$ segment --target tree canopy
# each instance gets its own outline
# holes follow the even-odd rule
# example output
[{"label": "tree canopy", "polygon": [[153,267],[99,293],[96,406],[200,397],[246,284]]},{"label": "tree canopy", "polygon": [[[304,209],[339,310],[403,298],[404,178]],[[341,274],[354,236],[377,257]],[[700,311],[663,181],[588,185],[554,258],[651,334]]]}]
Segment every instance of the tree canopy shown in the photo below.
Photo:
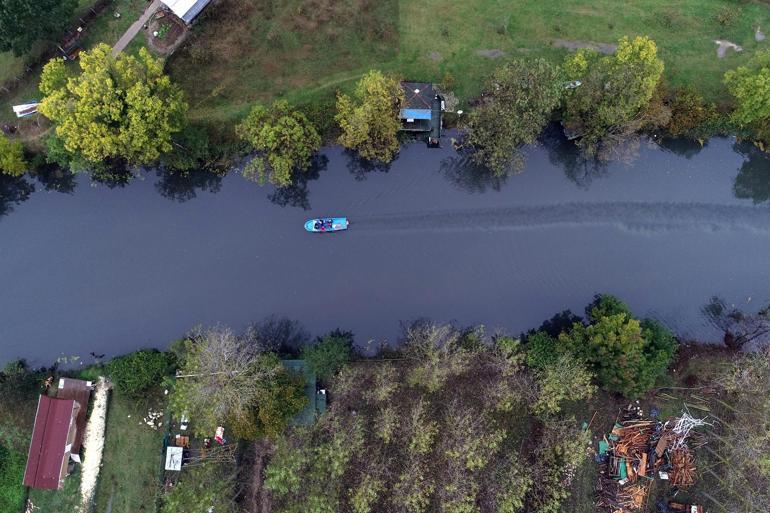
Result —
[{"label": "tree canopy", "polygon": [[289,186],[292,182],[293,170],[304,171],[310,167],[311,157],[320,148],[321,140],[316,129],[301,112],[292,109],[288,102],[280,100],[275,102],[268,108],[260,104],[254,106],[244,121],[236,127],[236,134],[258,152],[244,170],[244,176],[254,179],[262,183],[267,176],[271,183],[278,186]]},{"label": "tree canopy", "polygon": [[30,49],[36,41],[55,38],[63,31],[69,22],[75,8],[78,4],[77,0],[0,0],[0,52],[13,51],[15,55],[19,56]]},{"label": "tree canopy", "polygon": [[20,141],[13,141],[3,135],[0,134],[0,172],[12,176],[21,176],[26,172],[28,165],[24,158],[23,146]]},{"label": "tree canopy", "polygon": [[107,366],[107,371],[111,379],[120,391],[130,395],[137,395],[154,386],[160,386],[164,378],[172,373],[173,358],[171,354],[152,349],[144,349],[111,360]]},{"label": "tree canopy", "polygon": [[228,328],[220,326],[205,330],[198,330],[181,343],[179,376],[170,401],[172,408],[179,414],[186,412],[195,420],[194,426],[197,434],[211,436],[218,425],[229,425],[236,436],[247,439],[254,439],[263,436],[276,436],[286,425],[289,419],[305,406],[304,378],[287,373],[275,353],[266,352],[259,341],[236,335]]},{"label": "tree canopy", "polygon": [[601,295],[587,307],[588,324],[576,322],[569,331],[562,332],[558,338],[559,342],[588,365],[595,374],[600,384],[607,390],[620,393],[631,398],[639,396],[654,386],[656,380],[664,374],[673,357],[676,347],[676,341],[671,333],[656,321],[646,319],[641,321],[633,317],[628,306],[613,296]]},{"label": "tree canopy", "polygon": [[393,160],[399,149],[397,134],[399,127],[398,112],[403,99],[403,92],[399,83],[396,79],[386,76],[381,71],[371,70],[358,83],[352,98],[344,94],[338,95],[336,119],[343,131],[338,140],[342,146],[358,152],[362,158],[387,163]]},{"label": "tree canopy", "polygon": [[352,351],[353,337],[352,333],[336,330],[319,339],[315,345],[307,347],[303,350],[303,358],[306,360],[309,367],[320,379],[328,379],[332,377],[347,364],[351,357]]},{"label": "tree canopy", "polygon": [[498,336],[492,345],[481,329],[466,330],[420,322],[407,329],[400,359],[347,366],[328,384],[334,400],[313,427],[291,430],[277,441],[275,452],[265,472],[265,488],[271,492],[276,513],[317,513],[398,511],[408,513],[444,512],[449,513],[517,513],[525,511],[557,512],[570,491],[563,483],[585,459],[590,432],[581,430],[576,420],[557,415],[562,394],[550,395],[544,408],[554,415],[541,425],[526,416],[534,379],[521,364],[516,340]]},{"label": "tree canopy", "polygon": [[565,126],[579,138],[577,143],[589,156],[602,156],[602,152],[629,133],[634,132],[654,120],[659,121],[659,113],[653,116],[646,111],[653,97],[663,72],[664,63],[657,55],[657,47],[654,41],[647,37],[637,37],[633,39],[622,38],[614,55],[601,56],[595,51],[582,49],[569,56],[565,62],[564,67],[567,80],[581,80],[581,85],[571,90],[565,97]]},{"label": "tree canopy", "polygon": [[761,50],[756,53],[746,66],[741,66],[725,73],[724,81],[735,102],[735,109],[732,115],[733,121],[740,127],[751,130],[753,135],[764,142],[770,142],[770,50]]},{"label": "tree canopy", "polygon": [[153,58],[143,47],[138,57],[122,54],[113,58],[109,46],[101,44],[87,52],[82,52],[79,59],[80,73],[71,76],[62,59],[54,59],[44,66],[39,89],[45,95],[38,110],[56,124],[56,134],[63,142],[66,150],[93,163],[121,159],[131,164],[148,164],[172,149],[171,136],[182,129],[187,108],[182,91],[164,74],[162,60]]},{"label": "tree canopy", "polygon": [[531,61],[515,60],[495,70],[488,82],[483,96],[484,102],[470,113],[467,123],[468,136],[467,141],[474,149],[473,158],[475,162],[488,168],[498,175],[503,174],[511,167],[519,171],[523,165],[523,158],[519,150],[520,145],[533,143],[544,127],[552,110],[558,105],[563,89],[559,69],[542,58]]}]

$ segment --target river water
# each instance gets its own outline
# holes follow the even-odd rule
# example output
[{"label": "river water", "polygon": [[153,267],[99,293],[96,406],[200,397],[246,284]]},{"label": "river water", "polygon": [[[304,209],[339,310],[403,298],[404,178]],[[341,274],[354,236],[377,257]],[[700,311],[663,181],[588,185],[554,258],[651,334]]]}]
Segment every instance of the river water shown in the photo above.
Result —
[{"label": "river water", "polygon": [[[717,343],[721,336],[702,309],[714,296],[749,312],[765,305],[770,295],[770,159],[732,139],[713,139],[702,150],[698,144],[642,142],[633,160],[602,167],[581,163],[568,143],[551,133],[540,146],[528,149],[525,172],[499,181],[473,168],[446,143],[444,149],[428,149],[422,144],[407,145],[390,168],[369,168],[336,147],[324,149],[310,180],[287,192],[260,187],[233,173],[222,179],[198,172],[189,180],[163,178],[150,173],[124,187],[93,186],[85,176],[70,181],[0,178],[0,362],[22,356],[37,364],[48,364],[58,357],[78,356],[87,364],[90,352],[111,356],[147,346],[163,347],[195,325],[223,323],[238,329],[273,314],[299,320],[313,334],[339,327],[352,330],[362,347],[395,341],[402,321],[425,318],[517,332],[538,326],[543,320],[566,308],[580,313],[596,292],[609,292],[623,298],[639,316],[655,316],[682,337]],[[349,232],[319,235],[303,232],[304,219],[321,215],[347,215],[352,223]]]}]

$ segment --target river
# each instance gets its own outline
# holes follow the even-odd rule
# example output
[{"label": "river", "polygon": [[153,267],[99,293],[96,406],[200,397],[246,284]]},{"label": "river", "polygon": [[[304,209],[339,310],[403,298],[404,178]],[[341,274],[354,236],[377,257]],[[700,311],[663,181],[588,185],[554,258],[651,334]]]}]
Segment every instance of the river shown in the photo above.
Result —
[{"label": "river", "polygon": [[[407,145],[389,168],[366,168],[339,148],[325,148],[309,181],[283,193],[248,182],[235,172],[222,179],[198,172],[189,180],[169,180],[150,173],[122,188],[91,184],[83,175],[69,181],[0,178],[0,362],[21,356],[36,364],[48,364],[58,357],[80,357],[79,362],[91,362],[90,352],[111,356],[148,346],[163,347],[195,325],[221,323],[240,329],[271,314],[299,320],[310,333],[319,334],[337,327],[352,330],[363,348],[396,341],[401,322],[423,317],[516,332],[535,327],[560,310],[580,312],[596,292],[611,292],[626,301],[637,315],[658,318],[681,337],[716,343],[722,336],[702,309],[714,295],[746,311],[766,305],[770,290],[770,160],[758,151],[727,138],[713,139],[702,150],[698,144],[642,142],[633,161],[603,166],[582,165],[568,143],[551,133],[542,144],[528,150],[525,171],[500,181],[475,170],[446,143],[442,149],[429,149],[421,144]],[[319,215],[347,215],[352,223],[348,232],[322,235],[304,233],[303,220]]]}]

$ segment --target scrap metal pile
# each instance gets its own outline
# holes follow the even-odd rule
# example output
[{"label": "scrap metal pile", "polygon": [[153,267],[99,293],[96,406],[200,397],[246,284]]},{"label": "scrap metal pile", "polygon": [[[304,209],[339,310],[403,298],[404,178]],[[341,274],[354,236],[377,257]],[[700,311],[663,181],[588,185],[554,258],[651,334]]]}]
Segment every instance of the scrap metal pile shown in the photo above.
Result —
[{"label": "scrap metal pile", "polygon": [[650,487],[656,476],[681,489],[686,488],[694,483],[696,476],[696,467],[689,445],[702,444],[703,438],[692,429],[707,423],[701,419],[695,419],[685,412],[680,418],[663,421],[642,418],[641,408],[630,405],[621,415],[609,435],[599,442],[599,455],[600,473],[597,485],[597,508],[612,513],[635,513],[645,509]]}]

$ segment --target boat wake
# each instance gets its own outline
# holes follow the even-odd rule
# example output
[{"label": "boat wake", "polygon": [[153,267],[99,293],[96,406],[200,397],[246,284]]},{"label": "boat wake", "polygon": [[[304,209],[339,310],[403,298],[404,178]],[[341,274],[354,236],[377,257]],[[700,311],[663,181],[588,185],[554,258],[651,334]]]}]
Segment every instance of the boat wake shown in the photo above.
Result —
[{"label": "boat wake", "polygon": [[352,217],[354,231],[428,231],[436,232],[522,230],[553,226],[614,226],[628,231],[653,233],[670,231],[697,230],[717,231],[726,230],[749,230],[764,234],[770,234],[770,208],[756,206],[724,205],[703,203],[627,202],[575,203],[551,205],[466,209],[358,216]]}]

